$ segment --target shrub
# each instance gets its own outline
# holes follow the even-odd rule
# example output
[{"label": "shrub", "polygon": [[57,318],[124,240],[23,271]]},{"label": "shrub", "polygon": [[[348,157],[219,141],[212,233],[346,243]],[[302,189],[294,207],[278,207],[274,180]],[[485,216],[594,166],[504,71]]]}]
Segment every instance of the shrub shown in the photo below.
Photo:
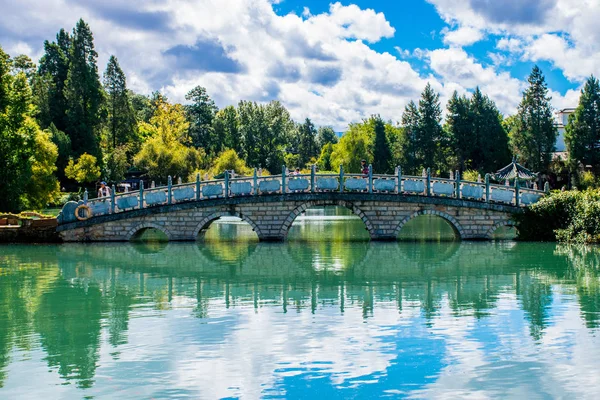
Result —
[{"label": "shrub", "polygon": [[584,243],[600,243],[600,190],[589,190],[581,192],[577,191],[554,192],[528,208],[524,213],[515,216],[520,240],[573,242]]}]

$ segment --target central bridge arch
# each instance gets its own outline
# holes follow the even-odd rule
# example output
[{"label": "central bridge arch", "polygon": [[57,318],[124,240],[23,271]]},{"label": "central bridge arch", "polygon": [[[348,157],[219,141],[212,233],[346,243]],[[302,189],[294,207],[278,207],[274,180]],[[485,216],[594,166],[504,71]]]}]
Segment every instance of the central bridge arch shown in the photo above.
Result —
[{"label": "central bridge arch", "polygon": [[363,211],[351,202],[340,200],[318,200],[314,201],[308,201],[301,204],[294,209],[289,213],[281,227],[280,234],[282,237],[286,237],[295,219],[305,211],[310,208],[316,207],[337,206],[346,208],[350,210],[358,217],[362,220],[371,238],[374,236],[374,230],[373,225],[369,219]]},{"label": "central bridge arch", "polygon": [[451,226],[455,233],[458,238],[462,240],[464,237],[464,230],[460,223],[457,219],[445,212],[437,210],[429,210],[423,209],[415,212],[400,222],[397,227],[395,232],[395,236],[398,236],[403,227],[410,221],[420,216],[436,216],[441,218],[445,220]]},{"label": "central bridge arch", "polygon": [[227,216],[240,218],[243,221],[249,224],[252,228],[252,230],[258,235],[259,239],[262,235],[260,228],[248,215],[242,213],[234,210],[230,210],[228,211],[220,211],[214,212],[201,220],[193,231],[191,235],[195,238],[202,237],[206,231],[214,221],[218,220],[219,218]]}]

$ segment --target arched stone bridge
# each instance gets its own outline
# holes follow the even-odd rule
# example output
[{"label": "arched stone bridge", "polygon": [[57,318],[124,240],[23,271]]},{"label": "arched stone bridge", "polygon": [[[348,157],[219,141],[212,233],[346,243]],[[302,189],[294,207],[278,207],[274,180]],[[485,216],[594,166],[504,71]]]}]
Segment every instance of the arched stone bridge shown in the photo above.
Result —
[{"label": "arched stone bridge", "polygon": [[[107,198],[66,204],[59,216],[58,230],[64,241],[128,241],[144,230],[151,228],[162,230],[171,241],[193,241],[207,229],[213,221],[223,216],[236,216],[250,224],[261,241],[284,241],[295,218],[309,207],[334,205],[346,207],[361,218],[372,240],[394,240],[405,223],[417,216],[427,214],[436,215],[448,221],[461,239],[489,239],[498,227],[512,225],[512,216],[523,208],[537,201],[545,194],[541,191],[490,184],[487,175],[485,183],[433,178],[428,174],[424,177],[402,176],[400,172],[395,175],[345,175],[342,170],[336,175],[316,175],[313,169],[312,174],[289,177],[285,175],[262,177],[241,178],[206,181],[175,185],[154,188],[116,195]],[[76,208],[81,205],[78,216],[88,219],[80,220],[75,216]]]}]

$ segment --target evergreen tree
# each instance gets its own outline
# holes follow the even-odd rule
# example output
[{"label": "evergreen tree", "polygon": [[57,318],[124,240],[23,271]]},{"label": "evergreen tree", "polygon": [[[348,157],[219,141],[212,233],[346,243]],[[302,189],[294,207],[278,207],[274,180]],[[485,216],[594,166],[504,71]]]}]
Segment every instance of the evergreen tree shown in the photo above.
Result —
[{"label": "evergreen tree", "polygon": [[86,152],[93,155],[99,155],[98,136],[99,125],[102,121],[101,109],[103,102],[103,92],[98,73],[97,62],[98,53],[94,50],[93,36],[89,27],[81,18],[74,29],[70,51],[70,62],[68,76],[65,85],[65,94],[67,101],[67,107],[68,125],[65,131],[70,137],[74,155],[78,156]]},{"label": "evergreen tree", "polygon": [[391,164],[392,154],[391,155],[390,145],[386,133],[385,123],[384,122],[379,115],[371,117],[371,122],[373,126],[374,134],[373,168],[377,173],[382,174],[389,173],[393,171]]},{"label": "evergreen tree", "polygon": [[320,150],[327,144],[331,143],[332,144],[336,144],[339,140],[337,135],[332,127],[327,126],[323,126],[318,129],[317,138],[317,144]]},{"label": "evergreen tree", "polygon": [[310,160],[315,158],[319,155],[316,140],[316,136],[317,132],[312,121],[308,118],[306,118],[305,122],[298,127],[299,144],[298,149],[299,157],[300,155],[299,161],[300,167],[303,167],[310,162]]},{"label": "evergreen tree", "polygon": [[[67,107],[67,100],[65,96],[65,82],[67,81],[69,70],[72,39],[68,33],[62,28],[57,35],[56,42],[52,42],[44,41],[44,47],[45,53],[40,60],[38,71],[38,75],[34,80],[34,89],[36,93],[36,104],[40,112],[38,119],[42,128],[47,128],[53,123],[59,131],[64,131],[68,128]],[[47,93],[47,95],[41,96],[38,95]]]},{"label": "evergreen tree", "polygon": [[126,85],[126,77],[119,65],[116,57],[111,55],[104,76],[104,86],[107,96],[108,128],[110,132],[109,139],[112,144],[112,152],[119,146],[126,144],[133,144],[136,140],[136,134],[135,130],[136,124],[133,109],[130,103],[128,91]]},{"label": "evergreen tree", "polygon": [[460,171],[464,171],[470,168],[472,156],[476,147],[476,144],[472,137],[472,126],[473,124],[470,103],[469,99],[465,96],[461,96],[455,91],[448,103],[447,108],[448,112],[446,120],[446,129],[449,133],[452,149],[456,158],[457,167]]},{"label": "evergreen tree", "polygon": [[402,118],[402,123],[404,130],[406,140],[405,161],[404,170],[405,168],[406,173],[414,175],[420,173],[419,169],[421,168],[418,157],[417,138],[419,133],[420,113],[415,103],[411,100],[405,108]]},{"label": "evergreen tree", "polygon": [[443,131],[441,126],[442,114],[441,106],[439,98],[439,94],[435,93],[429,82],[423,92],[419,104],[419,111],[420,117],[418,133],[416,140],[416,144],[420,158],[421,167],[430,167],[435,169],[440,163],[440,149],[443,138]]},{"label": "evergreen tree", "polygon": [[579,104],[574,113],[570,118],[566,129],[565,140],[568,148],[570,164],[575,167],[580,163],[584,165],[591,165],[594,173],[597,177],[600,172],[600,85],[598,80],[594,76],[590,76],[586,82],[584,87],[581,92]]},{"label": "evergreen tree", "polygon": [[192,145],[197,148],[202,147],[210,155],[215,155],[223,149],[223,138],[215,136],[213,126],[213,120],[218,109],[214,102],[207,93],[205,87],[197,86],[186,95],[186,100],[193,102],[186,107],[186,111],[187,117],[190,122],[190,126],[189,133]]},{"label": "evergreen tree", "polygon": [[69,161],[71,154],[71,142],[68,136],[63,132],[57,129],[55,125],[52,122],[47,130],[50,136],[51,141],[57,146],[58,153],[56,163],[57,170],[56,171],[57,176],[62,183],[66,177],[64,171]]},{"label": "evergreen tree", "polygon": [[554,150],[557,136],[557,130],[555,126],[547,85],[542,71],[535,65],[528,79],[529,86],[523,94],[523,98],[518,109],[516,124],[511,133],[511,141],[515,152],[521,156],[521,160],[531,169],[537,172],[545,172],[550,164],[552,154]]}]

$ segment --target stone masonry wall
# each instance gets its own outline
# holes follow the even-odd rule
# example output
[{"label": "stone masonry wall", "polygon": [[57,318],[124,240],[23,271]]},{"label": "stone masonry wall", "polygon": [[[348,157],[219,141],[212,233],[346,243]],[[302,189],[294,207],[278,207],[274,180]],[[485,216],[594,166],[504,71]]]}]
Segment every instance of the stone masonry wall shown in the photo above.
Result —
[{"label": "stone masonry wall", "polygon": [[316,206],[335,205],[347,207],[362,219],[373,240],[396,240],[398,234],[406,222],[419,215],[437,215],[447,220],[455,229],[461,239],[488,239],[499,226],[511,225],[511,213],[477,208],[427,204],[362,200],[356,201],[339,201],[321,200],[309,201],[298,200],[266,203],[261,202],[241,204],[191,208],[184,210],[151,214],[139,217],[125,218],[62,231],[60,235],[64,241],[128,241],[137,233],[147,228],[153,228],[163,231],[171,241],[194,241],[216,219],[227,215],[240,217],[251,225],[261,241],[284,241],[295,218],[308,208]]}]

